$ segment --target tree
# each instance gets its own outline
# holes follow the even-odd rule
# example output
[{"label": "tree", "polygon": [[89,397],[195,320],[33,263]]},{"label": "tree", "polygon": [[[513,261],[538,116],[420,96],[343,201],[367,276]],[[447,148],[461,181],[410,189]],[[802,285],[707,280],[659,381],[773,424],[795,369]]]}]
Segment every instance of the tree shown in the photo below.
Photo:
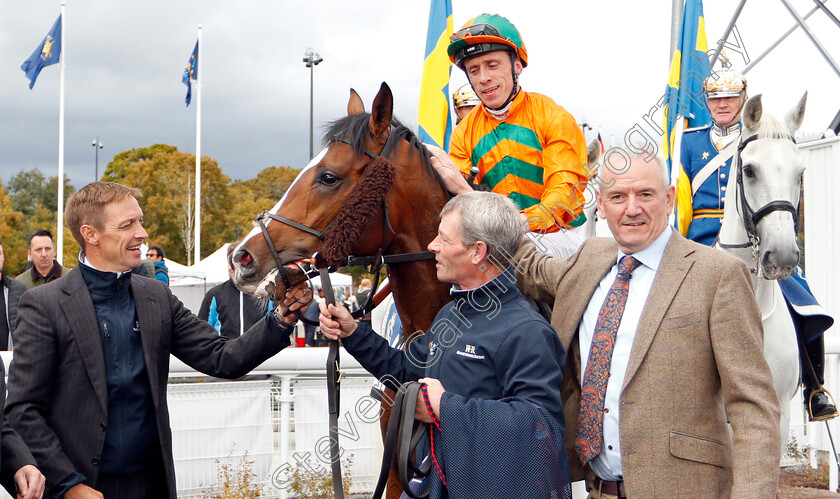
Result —
[{"label": "tree", "polygon": [[26,249],[21,250],[22,221],[24,217],[23,213],[14,209],[12,201],[4,188],[0,184],[0,241],[3,245],[5,261],[3,267],[4,272],[12,277],[20,273],[16,270],[25,267],[26,257]]},{"label": "tree", "polygon": [[[52,213],[57,213],[57,207],[58,179],[57,175],[46,178],[39,169],[35,168],[30,170],[23,170],[12,176],[7,185],[14,209],[23,213],[28,217],[33,216],[38,206],[42,206]],[[64,203],[75,191],[74,187],[69,183],[69,179],[65,175],[64,184]]]},{"label": "tree", "polygon": [[233,200],[233,204],[228,215],[230,220],[226,236],[230,237],[226,243],[241,239],[250,232],[252,224],[258,214],[270,209],[279,201],[300,172],[300,170],[280,166],[282,167],[269,167],[263,170],[254,179],[233,182],[230,189]]},{"label": "tree", "polygon": [[[191,265],[194,224],[194,209],[195,155],[179,152],[176,147],[163,144],[156,144],[152,146],[119,153],[107,167],[104,175],[105,179],[140,189],[143,194],[138,200],[145,217],[144,225],[149,235],[150,244],[158,245],[164,248],[168,258]],[[202,172],[202,257],[207,256],[224,243],[224,234],[231,202],[229,191],[230,178],[223,174],[216,161],[208,157],[202,157]]]}]

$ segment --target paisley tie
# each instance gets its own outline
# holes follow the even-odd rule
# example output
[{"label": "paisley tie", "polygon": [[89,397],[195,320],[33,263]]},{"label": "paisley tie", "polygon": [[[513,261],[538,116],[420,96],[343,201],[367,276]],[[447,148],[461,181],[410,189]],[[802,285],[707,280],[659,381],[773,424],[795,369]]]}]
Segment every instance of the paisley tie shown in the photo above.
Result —
[{"label": "paisley tie", "polygon": [[581,389],[581,397],[575,449],[584,465],[600,454],[603,442],[603,420],[605,397],[612,356],[617,333],[626,304],[631,274],[641,263],[632,256],[625,256],[619,262],[618,274],[607,295],[599,312],[595,327]]}]

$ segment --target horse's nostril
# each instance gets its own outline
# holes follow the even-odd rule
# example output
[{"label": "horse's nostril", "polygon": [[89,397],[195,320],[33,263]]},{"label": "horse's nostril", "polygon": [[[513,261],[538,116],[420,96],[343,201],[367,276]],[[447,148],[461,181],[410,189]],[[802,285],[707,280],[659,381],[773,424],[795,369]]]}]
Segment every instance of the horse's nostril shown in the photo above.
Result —
[{"label": "horse's nostril", "polygon": [[254,261],[250,253],[246,252],[242,252],[242,254],[240,257],[240,264],[243,266],[247,266]]}]

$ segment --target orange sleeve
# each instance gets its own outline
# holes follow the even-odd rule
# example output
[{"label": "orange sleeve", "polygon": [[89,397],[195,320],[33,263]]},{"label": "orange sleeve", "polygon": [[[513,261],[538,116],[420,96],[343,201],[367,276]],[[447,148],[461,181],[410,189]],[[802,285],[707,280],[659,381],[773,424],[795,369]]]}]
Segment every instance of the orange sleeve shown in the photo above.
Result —
[{"label": "orange sleeve", "polygon": [[569,113],[558,107],[550,107],[546,105],[543,120],[545,133],[543,155],[543,182],[545,190],[539,203],[521,211],[530,219],[529,231],[542,231],[558,222],[566,227],[581,214],[584,202],[583,194],[588,180],[584,169],[587,162],[587,153],[583,132]]}]

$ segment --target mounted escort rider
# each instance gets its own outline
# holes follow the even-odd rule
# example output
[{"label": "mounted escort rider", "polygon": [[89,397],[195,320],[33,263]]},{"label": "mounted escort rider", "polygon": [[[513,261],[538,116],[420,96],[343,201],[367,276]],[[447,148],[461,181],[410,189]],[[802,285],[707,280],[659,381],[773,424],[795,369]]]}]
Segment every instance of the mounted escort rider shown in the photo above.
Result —
[{"label": "mounted escort rider", "polygon": [[526,92],[519,87],[519,76],[528,63],[528,54],[519,32],[509,20],[499,15],[483,14],[471,20],[450,37],[448,52],[451,61],[465,72],[471,86],[481,103],[460,122],[452,134],[449,155],[437,148],[429,147],[435,158],[442,163],[455,165],[468,180],[512,199],[517,205],[539,247],[558,256],[569,256],[580,246],[580,238],[564,229],[581,225],[586,219],[582,214],[583,192],[587,179],[584,167],[587,163],[587,151],[582,131],[571,114],[544,95]]},{"label": "mounted escort rider", "polygon": [[[706,79],[703,86],[705,98],[713,121],[710,125],[686,130],[681,141],[681,167],[677,187],[676,225],[681,234],[697,242],[714,246],[722,225],[727,184],[733,157],[739,145],[742,127],[742,111],[747,99],[747,81],[742,74],[732,68],[725,68]],[[824,341],[822,333],[833,324],[833,319],[825,313],[811,293],[806,281],[798,272],[790,277],[779,281],[794,322],[799,340],[804,400],[811,422],[835,418],[838,414],[832,399],[822,386],[824,382]],[[819,308],[817,312],[802,310],[815,305]]]},{"label": "mounted escort rider", "polygon": [[477,106],[481,105],[481,102],[469,84],[464,84],[455,91],[452,96],[453,105],[456,115],[456,124],[458,124]]}]

